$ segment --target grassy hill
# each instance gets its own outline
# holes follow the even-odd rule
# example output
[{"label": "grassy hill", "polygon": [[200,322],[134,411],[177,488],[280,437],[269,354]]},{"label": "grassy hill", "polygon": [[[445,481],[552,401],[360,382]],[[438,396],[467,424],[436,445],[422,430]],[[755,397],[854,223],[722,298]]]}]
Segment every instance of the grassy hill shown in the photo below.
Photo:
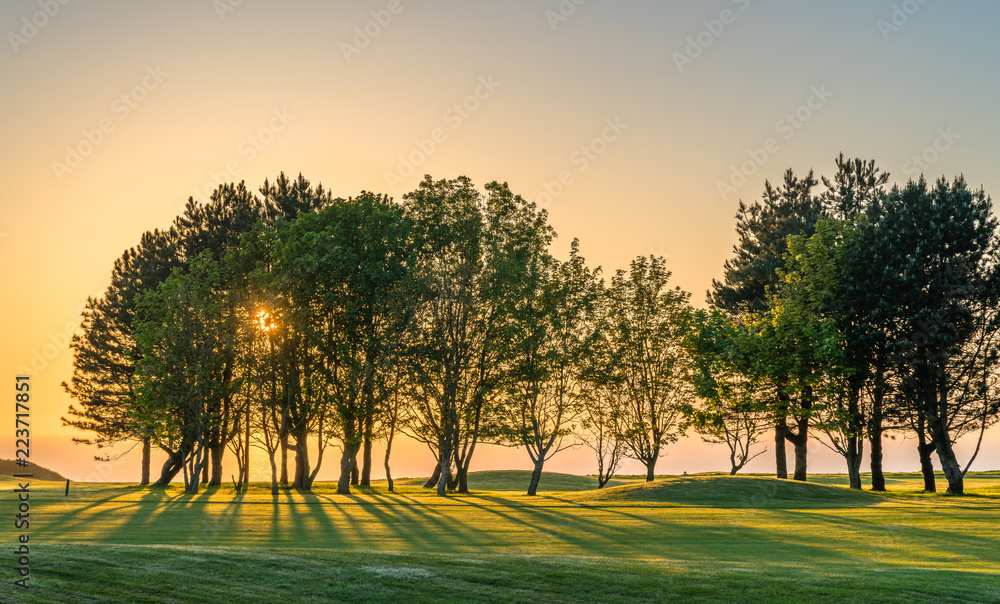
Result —
[{"label": "grassy hill", "polygon": [[[336,495],[326,483],[309,495],[285,490],[272,498],[264,484],[237,496],[229,486],[189,496],[177,486],[149,489],[119,484],[80,484],[65,498],[58,482],[32,486],[32,602],[213,602],[326,601],[349,602],[592,602],[1000,602],[1000,474],[968,475],[969,497],[928,496],[905,490],[883,494],[852,492],[840,486],[795,483],[763,477],[683,476],[596,490],[550,491],[533,498],[523,495],[525,474],[486,472],[469,476],[474,493],[441,498],[418,486],[405,485],[390,495],[381,483],[347,496]],[[543,476],[542,483],[580,487],[590,478]],[[8,582],[0,582],[0,601],[29,601]],[[0,479],[0,491],[9,505],[10,479]]]},{"label": "grassy hill", "polygon": [[13,459],[0,459],[0,475],[10,476],[14,473],[33,473],[33,480],[56,481],[60,481],[64,482],[67,479],[56,472],[29,462],[27,467],[19,467]]},{"label": "grassy hill", "polygon": [[796,507],[837,506],[860,506],[875,505],[885,500],[882,496],[869,492],[860,492],[827,485],[776,480],[772,478],[724,476],[708,476],[673,477],[609,488],[572,496],[574,500],[594,502],[622,502],[663,503],[689,505],[707,505],[717,507],[744,507],[753,508],[783,506]]}]

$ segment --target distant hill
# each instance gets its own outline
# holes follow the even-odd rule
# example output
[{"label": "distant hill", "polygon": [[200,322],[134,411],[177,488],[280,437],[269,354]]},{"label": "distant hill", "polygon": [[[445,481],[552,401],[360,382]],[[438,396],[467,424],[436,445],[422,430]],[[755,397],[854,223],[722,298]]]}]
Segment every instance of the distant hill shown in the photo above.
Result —
[{"label": "distant hill", "polygon": [[21,473],[34,473],[33,480],[65,481],[67,479],[56,472],[30,462],[26,467],[19,467],[14,460],[8,459],[0,459],[0,475],[8,477],[12,476],[14,472]]}]

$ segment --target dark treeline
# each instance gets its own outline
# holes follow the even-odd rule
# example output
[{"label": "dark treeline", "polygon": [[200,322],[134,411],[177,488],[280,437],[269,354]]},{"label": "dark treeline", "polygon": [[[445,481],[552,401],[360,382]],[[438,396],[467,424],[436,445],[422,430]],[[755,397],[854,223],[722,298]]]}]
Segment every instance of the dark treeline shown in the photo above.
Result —
[{"label": "dark treeline", "polygon": [[988,198],[959,179],[930,186],[923,180],[887,190],[888,177],[869,162],[839,160],[833,180],[797,177],[789,171],[780,189],[766,184],[762,201],[740,206],[736,252],[709,293],[710,311],[692,311],[687,293],[671,286],[663,257],[639,257],[605,283],[598,268],[589,268],[573,240],[564,262],[553,255],[554,233],[544,212],[496,181],[479,190],[466,178],[423,182],[399,202],[369,192],[343,200],[303,178],[267,180],[255,195],[242,184],[220,185],[206,204],[191,200],[167,230],[148,232],[115,263],[107,292],[86,302],[81,332],[73,337],[74,373],[65,389],[76,400],[63,422],[89,433],[79,441],[105,446],[130,441],[142,446],[142,484],[153,482],[149,465],[154,447],[168,455],[155,483],[163,485],[182,474],[187,491],[221,483],[227,449],[236,463],[235,488],[249,485],[251,447],[266,451],[274,494],[281,484],[309,491],[332,445],[338,456],[340,494],[370,483],[374,442],[385,443],[384,468],[390,491],[392,441],[400,433],[427,445],[436,460],[427,488],[465,492],[477,443],[496,443],[524,449],[535,466],[527,492],[535,494],[545,462],[564,448],[583,444],[594,450],[602,487],[627,457],[644,463],[649,481],[665,448],[693,428],[707,440],[728,444],[733,474],[759,453],[754,445],[773,430],[778,477],[787,477],[785,443],[793,445],[795,479],[806,480],[807,442],[813,437],[845,456],[853,488],[861,488],[860,465],[866,441],[871,444],[872,488],[882,489],[881,440],[892,433],[915,437],[928,490],[934,490],[932,458],[935,452],[953,493],[961,493],[963,472],[952,447],[965,434],[981,435],[1000,415],[994,391],[997,238]]},{"label": "dark treeline", "polygon": [[888,175],[871,162],[840,157],[834,178],[817,181],[811,172],[802,178],[789,171],[778,189],[767,183],[761,201],[739,207],[735,256],[726,262],[723,282],[714,282],[708,298],[715,311],[697,313],[700,328],[695,338],[698,390],[707,402],[697,413],[701,430],[731,446],[735,469],[749,458],[749,446],[763,433],[773,430],[778,477],[787,477],[786,442],[794,449],[794,479],[807,479],[807,442],[813,437],[845,457],[851,488],[861,489],[861,455],[869,442],[872,489],[885,490],[881,444],[889,433],[915,438],[926,491],[936,491],[932,457],[935,453],[952,493],[963,493],[963,477],[973,459],[960,466],[952,445],[965,434],[978,434],[977,452],[985,429],[997,421],[1000,404],[996,391],[998,278],[996,220],[986,193],[969,189],[963,178],[931,184],[922,179],[887,189]]}]

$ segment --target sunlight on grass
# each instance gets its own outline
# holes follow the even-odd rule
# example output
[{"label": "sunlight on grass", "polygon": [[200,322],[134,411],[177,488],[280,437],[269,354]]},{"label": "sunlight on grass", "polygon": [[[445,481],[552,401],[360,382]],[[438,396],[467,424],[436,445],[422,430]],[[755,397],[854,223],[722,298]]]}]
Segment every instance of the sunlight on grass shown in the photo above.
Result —
[{"label": "sunlight on grass", "polygon": [[[893,588],[913,601],[976,600],[1000,596],[1000,474],[969,475],[969,497],[915,494],[908,490],[919,477],[891,477],[890,493],[855,492],[835,485],[838,477],[817,477],[817,482],[804,484],[761,477],[697,476],[671,477],[599,490],[570,490],[527,497],[519,491],[486,490],[443,498],[409,483],[390,495],[381,483],[347,496],[336,495],[331,485],[319,485],[313,494],[283,490],[275,497],[264,484],[238,495],[228,486],[188,495],[178,486],[146,489],[124,484],[74,484],[65,498],[62,483],[32,483],[33,581],[56,601],[95,568],[106,566],[116,580],[166,585],[194,568],[215,570],[202,578],[210,588],[194,602],[239,580],[247,583],[232,593],[260,594],[279,585],[295,585],[311,576],[323,577],[327,588],[343,580],[342,572],[322,565],[350,563],[356,572],[385,587],[387,596],[449,594],[444,585],[461,584],[469,599],[496,598],[491,578],[518,571],[545,578],[522,593],[524,602],[550,589],[573,601],[599,592],[604,601],[635,601],[640,586],[709,598],[725,586],[747,592],[749,600],[793,599],[793,593],[822,593],[827,584],[851,585],[852,577]],[[470,485],[510,486],[524,477],[514,472],[470,476]],[[793,569],[803,576],[798,588],[812,591],[784,591],[783,574]],[[602,570],[613,565],[616,577],[598,576],[573,584],[564,578]],[[575,488],[589,477],[550,477]],[[930,571],[955,573],[949,581],[933,581]],[[717,587],[696,586],[698,577]],[[5,585],[0,594],[13,594]]]}]

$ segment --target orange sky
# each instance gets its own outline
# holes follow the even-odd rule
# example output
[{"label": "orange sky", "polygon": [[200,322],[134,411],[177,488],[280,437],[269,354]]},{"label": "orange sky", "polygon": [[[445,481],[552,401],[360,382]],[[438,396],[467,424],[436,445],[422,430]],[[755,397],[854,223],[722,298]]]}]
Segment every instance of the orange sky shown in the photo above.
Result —
[{"label": "orange sky", "polygon": [[[837,152],[874,158],[899,181],[925,170],[930,176],[962,174],[991,193],[1000,190],[996,164],[1000,122],[995,118],[997,41],[991,30],[999,9],[991,2],[931,3],[878,1],[823,3],[753,0],[694,2],[563,0],[484,2],[381,0],[346,3],[201,0],[168,3],[7,0],[0,8],[6,46],[0,50],[3,199],[0,211],[1,322],[0,375],[10,382],[23,366],[34,374],[33,459],[80,480],[91,476],[134,481],[139,469],[134,453],[117,464],[92,464],[93,450],[69,443],[73,434],[58,421],[70,402],[58,385],[71,375],[67,338],[76,326],[84,299],[105,289],[113,261],[146,230],[169,225],[189,195],[203,196],[218,180],[245,179],[253,189],[282,170],[321,182],[342,197],[369,190],[401,196],[427,172],[441,179],[465,174],[481,185],[496,179],[548,208],[562,250],[577,236],[585,258],[611,272],[641,253],[666,255],[676,281],[699,305],[734,243],[734,215],[739,197],[749,200],[788,167],[829,173]],[[726,453],[692,439],[672,448],[659,467],[666,472],[726,469]],[[528,465],[522,451],[483,450],[473,464],[479,469]],[[917,470],[912,442],[889,444],[888,468]],[[575,472],[594,471],[586,452],[567,452],[550,467]],[[1000,432],[992,432],[975,468],[1000,468]],[[429,457],[417,451],[398,460],[400,475],[426,473]],[[842,461],[816,445],[810,469],[841,471]],[[1,457],[13,455],[12,433],[3,431]],[[769,472],[774,462],[767,454],[750,469]],[[12,393],[0,407],[13,413]]]}]

